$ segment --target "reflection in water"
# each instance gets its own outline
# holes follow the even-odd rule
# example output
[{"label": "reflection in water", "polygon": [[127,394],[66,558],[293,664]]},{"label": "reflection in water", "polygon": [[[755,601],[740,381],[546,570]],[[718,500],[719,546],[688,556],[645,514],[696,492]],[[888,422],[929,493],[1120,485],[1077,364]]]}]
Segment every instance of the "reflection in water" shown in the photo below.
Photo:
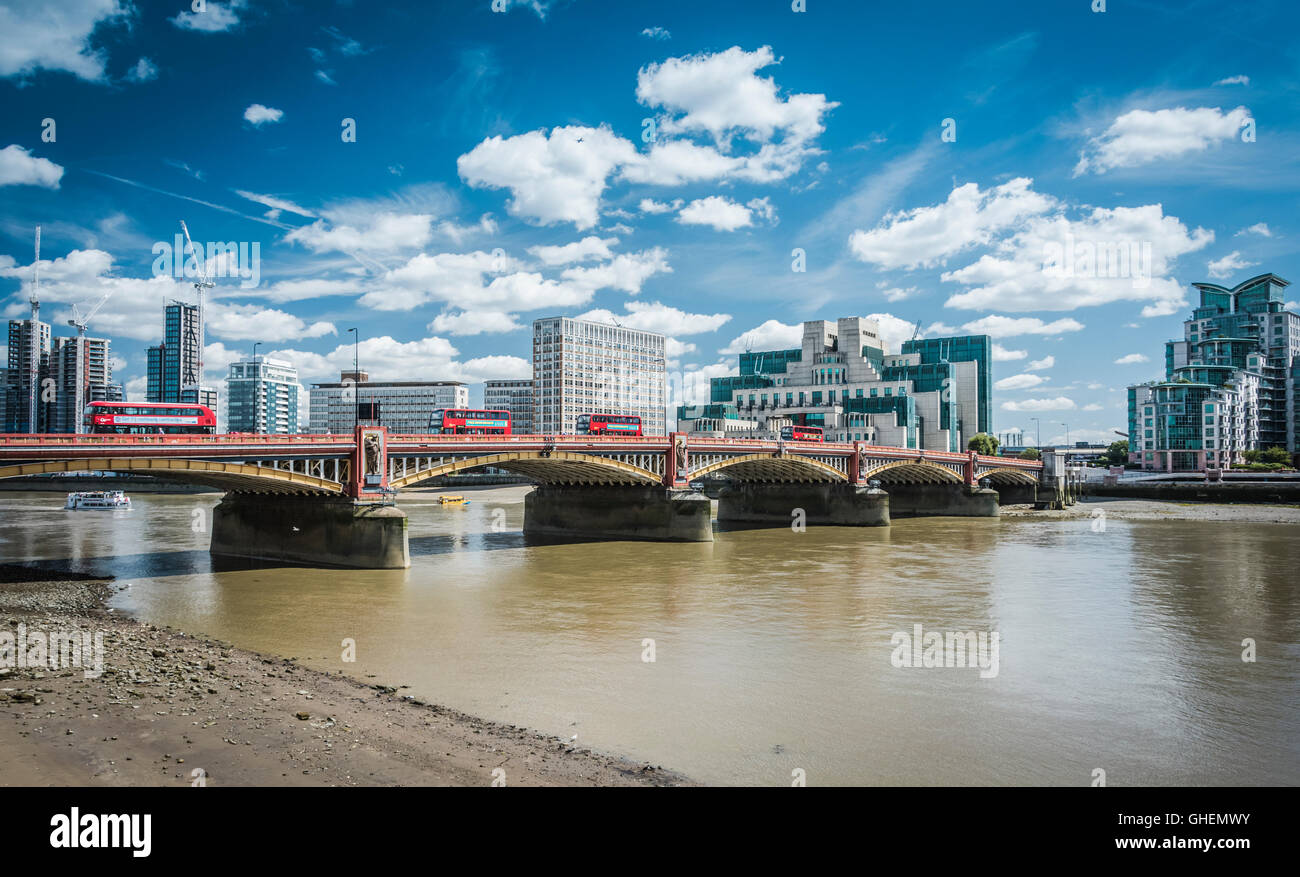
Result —
[{"label": "reflection in water", "polygon": [[[477,492],[468,507],[409,502],[412,568],[401,572],[283,568],[212,569],[201,523],[216,497],[138,495],[133,512],[65,513],[55,494],[0,494],[0,560],[38,559],[79,571],[114,575],[133,586],[116,603],[139,617],[356,676],[409,685],[415,695],[487,717],[578,738],[588,745],[679,769],[708,782],[785,785],[798,767],[812,783],[1088,784],[1099,766],[1110,784],[1300,783],[1297,628],[1300,606],[1293,570],[1300,564],[1300,534],[1285,525],[1112,521],[1095,533],[1087,520],[906,519],[889,528],[724,531],[713,544],[595,543],[524,545],[519,490]],[[983,680],[975,669],[894,668],[890,636],[917,623],[932,631],[1000,631],[1000,673]],[[341,664],[342,639],[357,640],[357,664]],[[1241,640],[1257,641],[1258,663],[1241,662]],[[641,660],[646,639],[654,640],[655,662]]]}]

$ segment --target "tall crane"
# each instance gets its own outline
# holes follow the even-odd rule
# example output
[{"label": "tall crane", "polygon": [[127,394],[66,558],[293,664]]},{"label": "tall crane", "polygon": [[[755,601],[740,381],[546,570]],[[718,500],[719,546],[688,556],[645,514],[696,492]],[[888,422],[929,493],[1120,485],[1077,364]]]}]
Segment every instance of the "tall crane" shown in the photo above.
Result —
[{"label": "tall crane", "polygon": [[193,383],[195,395],[194,402],[202,404],[200,393],[204,375],[203,359],[204,351],[204,290],[212,288],[216,285],[208,278],[206,270],[206,258],[195,249],[185,222],[181,219],[180,223],[188,250],[195,256],[198,276],[193,284],[196,291],[198,313],[197,352],[197,373]]},{"label": "tall crane", "polygon": [[29,380],[28,431],[34,433],[38,431],[38,397],[40,346],[39,315],[40,306],[39,297],[39,272],[41,227],[37,224],[35,234],[32,292],[29,301],[31,308],[31,318],[29,336]]},{"label": "tall crane", "polygon": [[84,409],[86,405],[85,394],[89,382],[88,359],[88,350],[86,344],[86,332],[89,322],[111,295],[111,291],[100,298],[83,318],[76,304],[73,305],[74,318],[67,323],[77,329],[76,350],[77,371],[74,404],[74,432],[80,434],[84,432]]}]

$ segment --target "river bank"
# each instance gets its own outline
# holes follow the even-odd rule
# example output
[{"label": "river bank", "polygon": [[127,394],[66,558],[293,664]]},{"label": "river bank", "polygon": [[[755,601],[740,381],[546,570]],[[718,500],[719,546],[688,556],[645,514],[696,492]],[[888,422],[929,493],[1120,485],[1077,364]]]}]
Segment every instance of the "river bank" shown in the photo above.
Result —
[{"label": "river bank", "polygon": [[118,584],[98,577],[62,578],[24,567],[0,565],[0,644],[25,633],[30,649],[37,636],[74,630],[102,636],[102,673],[96,676],[90,649],[80,665],[61,669],[18,667],[0,668],[0,785],[264,785],[653,786],[694,784],[672,771],[591,751],[580,743],[482,719],[415,699],[398,688],[308,669],[293,661],[236,648],[217,640],[125,618],[105,606]]},{"label": "river bank", "polygon": [[1074,505],[1058,510],[1036,510],[1031,506],[1005,506],[999,511],[1003,518],[1040,518],[1045,520],[1095,517],[1102,513],[1108,518],[1133,521],[1173,520],[1182,521],[1216,521],[1240,523],[1269,523],[1300,524],[1300,505],[1274,505],[1254,503],[1233,504],[1088,496]]}]

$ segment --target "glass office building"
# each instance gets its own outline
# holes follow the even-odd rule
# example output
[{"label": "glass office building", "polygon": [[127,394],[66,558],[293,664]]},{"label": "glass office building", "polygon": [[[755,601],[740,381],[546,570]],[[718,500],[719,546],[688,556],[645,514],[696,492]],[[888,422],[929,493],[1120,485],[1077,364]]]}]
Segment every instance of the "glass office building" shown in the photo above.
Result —
[{"label": "glass office building", "polygon": [[484,386],[484,408],[491,410],[504,410],[510,412],[512,424],[512,432],[516,434],[534,434],[533,411],[533,382],[529,380],[487,380]]},{"label": "glass office building", "polygon": [[679,406],[679,428],[692,431],[776,435],[789,424],[824,428],[826,440],[867,442],[896,447],[961,451],[974,433],[991,429],[991,339],[985,335],[906,341],[899,353],[889,353],[875,321],[850,316],[836,321],[805,321],[801,348],[742,353],[737,375],[714,378],[710,384],[710,406]]},{"label": "glass office building", "polygon": [[267,434],[296,434],[301,431],[299,427],[300,386],[297,371],[290,362],[262,357],[230,364],[227,380],[227,414],[226,427],[228,431]]},{"label": "glass office building", "polygon": [[174,300],[165,306],[163,342],[146,350],[146,402],[195,402],[214,408],[217,403],[217,393],[214,387],[200,386],[199,344],[201,335],[199,311],[197,306]]},{"label": "glass office building", "polygon": [[338,383],[313,383],[309,396],[310,431],[317,434],[351,434],[355,425],[387,427],[390,432],[402,434],[425,434],[429,432],[431,412],[440,408],[463,408],[469,405],[468,388],[461,382],[447,381],[371,382],[365,372],[345,372]]}]

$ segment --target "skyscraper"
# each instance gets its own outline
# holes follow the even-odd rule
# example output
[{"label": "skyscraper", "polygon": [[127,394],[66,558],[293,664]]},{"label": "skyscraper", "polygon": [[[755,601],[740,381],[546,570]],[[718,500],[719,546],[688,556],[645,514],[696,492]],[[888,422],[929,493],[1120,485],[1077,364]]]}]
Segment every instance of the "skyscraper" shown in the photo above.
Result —
[{"label": "skyscraper", "polygon": [[48,362],[46,390],[52,390],[42,395],[48,400],[45,405],[45,431],[55,433],[74,433],[83,417],[77,406],[77,383],[81,380],[83,387],[82,401],[87,404],[93,401],[116,401],[122,398],[121,387],[112,383],[112,375],[109,338],[84,338],[84,363],[81,359],[83,349],[77,337],[60,337],[53,340]]},{"label": "skyscraper", "polygon": [[164,307],[164,330],[162,344],[147,348],[146,402],[196,402],[212,407],[218,402],[215,388],[200,385],[203,377],[199,372],[199,348],[201,336],[200,313],[197,306],[174,300]]},{"label": "skyscraper", "polygon": [[666,340],[663,334],[564,317],[538,319],[533,323],[534,429],[539,433],[574,434],[578,415],[585,413],[634,415],[641,418],[644,435],[663,435],[666,430]]},{"label": "skyscraper", "polygon": [[45,431],[41,391],[41,380],[48,368],[51,339],[50,325],[34,318],[9,321],[4,416],[4,433],[32,433]]}]

